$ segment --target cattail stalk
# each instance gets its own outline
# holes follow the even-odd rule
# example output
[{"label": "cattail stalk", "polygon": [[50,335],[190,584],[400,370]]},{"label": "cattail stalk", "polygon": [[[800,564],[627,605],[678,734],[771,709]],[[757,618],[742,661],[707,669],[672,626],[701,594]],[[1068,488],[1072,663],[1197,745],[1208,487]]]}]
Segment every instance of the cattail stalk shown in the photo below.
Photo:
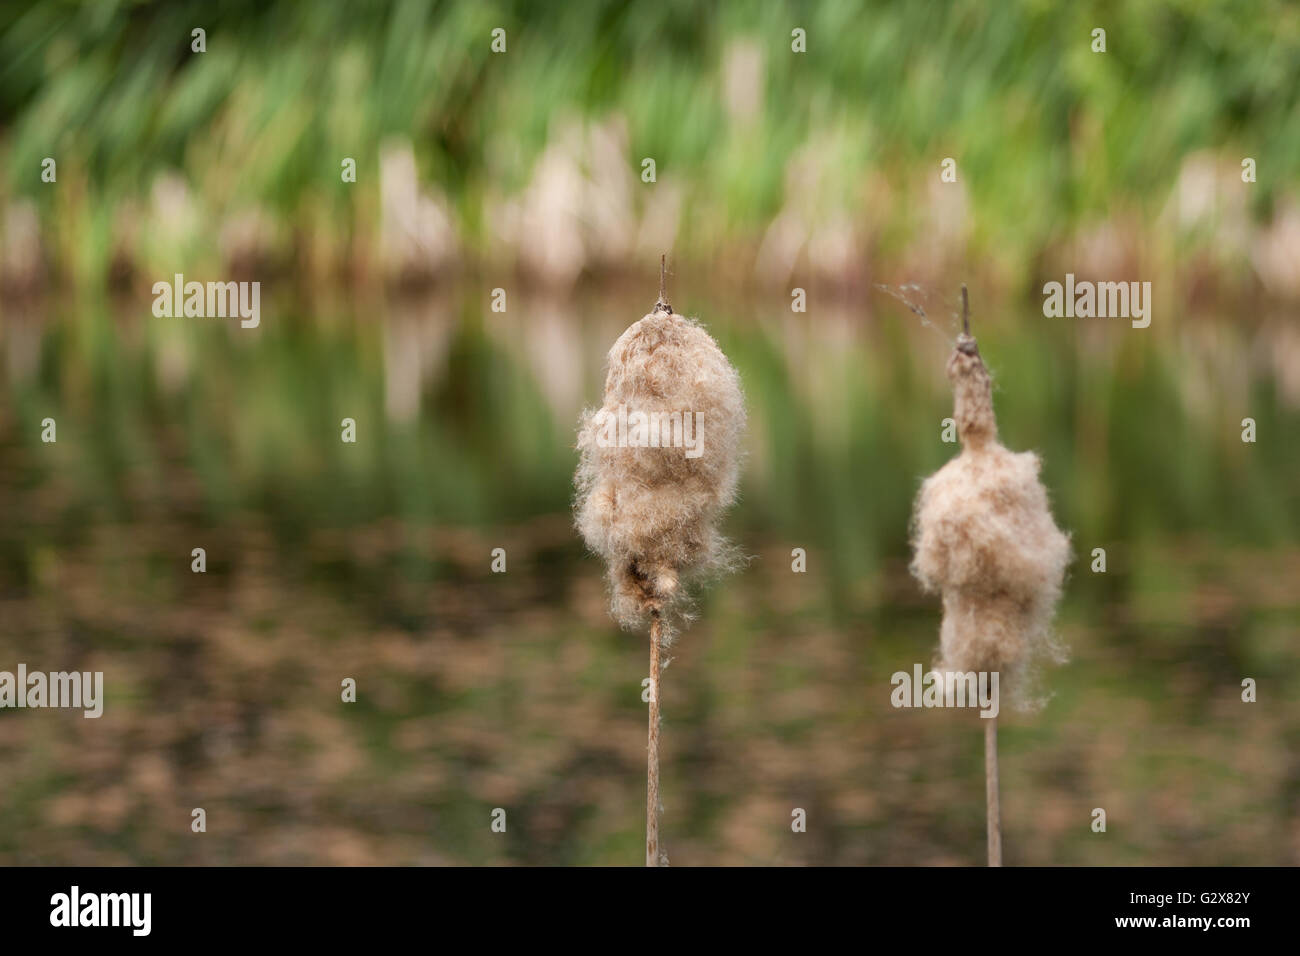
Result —
[{"label": "cattail stalk", "polygon": [[[999,442],[992,398],[992,380],[970,331],[968,295],[963,285],[963,328],[945,369],[954,392],[954,419],[963,450],[923,483],[914,510],[912,571],[926,591],[942,594],[939,670],[946,672],[998,674],[1000,684],[1023,709],[1036,703],[1026,692],[1038,661],[1064,659],[1050,629],[1070,556],[1069,538],[1054,523],[1045,489],[1039,479],[1040,461],[1033,452],[1012,453]],[[984,720],[988,857],[990,867],[1002,865],[997,746],[997,718],[980,716]]]},{"label": "cattail stalk", "polygon": [[1002,866],[998,760],[997,745],[997,717],[985,719],[985,753],[988,865],[993,868]]},{"label": "cattail stalk", "polygon": [[[665,290],[666,261],[661,257],[659,296],[651,312],[627,329],[610,349],[602,408],[585,412],[578,433],[576,524],[589,547],[606,561],[613,617],[625,628],[640,630],[649,622],[651,695],[648,702],[646,865],[659,867],[667,861],[660,844],[660,657],[676,630],[689,618],[683,576],[716,573],[732,567],[732,550],[719,531],[720,516],[735,498],[745,413],[738,374],[712,338],[697,323],[674,312]],[[662,431],[653,441],[634,429],[634,418],[643,425],[650,421],[675,423],[666,442]]]},{"label": "cattail stalk", "polygon": [[[988,866],[993,867],[1002,867],[998,756],[997,745],[997,717],[988,718],[985,728],[986,815],[986,821],[988,852]],[[963,284],[961,289],[963,310],[963,335],[970,337],[969,317],[969,303],[967,286]]]},{"label": "cattail stalk", "polygon": [[658,612],[653,612],[650,636],[650,668],[651,694],[649,704],[648,733],[646,845],[646,866],[659,867],[660,779],[659,754],[660,732],[660,707],[659,700],[660,678],[660,620]]}]

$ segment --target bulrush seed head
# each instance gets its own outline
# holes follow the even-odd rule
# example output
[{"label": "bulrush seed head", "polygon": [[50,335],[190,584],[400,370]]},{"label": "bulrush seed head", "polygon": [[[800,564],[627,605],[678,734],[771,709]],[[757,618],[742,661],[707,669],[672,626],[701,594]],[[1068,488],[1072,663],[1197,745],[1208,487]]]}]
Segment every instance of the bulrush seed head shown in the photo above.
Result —
[{"label": "bulrush seed head", "polygon": [[1032,452],[1013,453],[999,443],[992,402],[991,379],[972,337],[961,335],[946,368],[954,393],[954,417],[963,451],[923,483],[914,506],[912,571],[926,591],[942,593],[943,608],[938,669],[945,671],[1000,671],[1000,684],[1022,708],[1033,704],[1028,681],[1037,662],[1064,659],[1050,629],[1071,553],[1069,539],[1053,522],[1045,487],[1039,481],[1040,459]]},{"label": "bulrush seed head", "polygon": [[[607,561],[612,597],[611,614],[625,627],[643,626],[652,611],[669,621],[684,608],[680,577],[722,571],[731,565],[731,550],[718,530],[719,517],[735,498],[745,413],[739,377],[712,337],[693,321],[672,312],[662,295],[656,309],[626,330],[610,349],[602,408],[585,412],[579,425],[576,524],[589,547]],[[657,447],[646,443],[646,421],[657,426]]]}]

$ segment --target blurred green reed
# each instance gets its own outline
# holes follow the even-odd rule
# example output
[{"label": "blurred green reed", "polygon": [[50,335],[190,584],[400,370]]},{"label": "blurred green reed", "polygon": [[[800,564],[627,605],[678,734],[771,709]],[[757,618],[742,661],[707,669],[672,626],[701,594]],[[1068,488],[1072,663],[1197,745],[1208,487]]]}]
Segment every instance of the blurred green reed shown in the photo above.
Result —
[{"label": "blurred green reed", "polygon": [[[1256,220],[1267,220],[1281,189],[1299,180],[1300,10],[1281,1],[1256,5],[1247,17],[1229,0],[1053,4],[1027,0],[999,4],[995,16],[980,2],[699,4],[679,0],[651,3],[424,3],[195,3],[41,3],[8,5],[0,16],[0,143],[5,193],[34,198],[52,232],[58,261],[74,278],[98,281],[109,271],[113,230],[163,170],[180,170],[209,218],[250,205],[268,211],[285,228],[343,257],[354,240],[369,245],[378,215],[377,152],[393,134],[413,141],[422,177],[448,195],[459,240],[472,254],[488,253],[484,201],[523,189],[538,157],[565,116],[626,121],[631,165],[655,156],[662,177],[686,189],[677,253],[695,257],[753,241],[783,206],[795,153],[810,144],[826,161],[818,195],[871,221],[878,255],[928,242],[918,206],[942,156],[957,156],[975,227],[970,251],[1019,288],[1040,252],[1089,223],[1133,217],[1149,224],[1166,200],[1182,159],[1197,150],[1258,158],[1258,180],[1248,198]],[[745,123],[728,119],[723,76],[728,50],[751,43],[762,59],[762,108]],[[43,189],[38,174],[43,157],[57,156],[63,190]],[[354,187],[339,182],[339,161],[355,156],[361,172]],[[207,53],[190,54],[190,30],[207,30]],[[791,29],[807,30],[808,53],[790,53]],[[507,29],[508,53],[491,53],[490,31]],[[1091,29],[1107,29],[1107,53],[1091,53]],[[1188,240],[1213,254],[1213,234]],[[1153,230],[1148,237],[1171,250],[1172,236]]]}]

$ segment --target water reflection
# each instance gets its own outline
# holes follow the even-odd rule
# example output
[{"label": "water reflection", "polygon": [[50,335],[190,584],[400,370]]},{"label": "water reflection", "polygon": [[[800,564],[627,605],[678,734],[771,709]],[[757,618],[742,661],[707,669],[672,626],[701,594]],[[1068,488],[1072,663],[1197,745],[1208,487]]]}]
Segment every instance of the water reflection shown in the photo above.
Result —
[{"label": "water reflection", "polygon": [[[104,669],[108,698],[101,721],[0,711],[0,859],[7,863],[635,863],[644,802],[640,640],[609,624],[599,568],[574,539],[568,515],[576,414],[599,397],[604,351],[654,300],[651,286],[554,299],[511,287],[504,314],[479,290],[360,303],[300,300],[278,292],[257,331],[205,320],[153,320],[146,302],[6,306],[0,326],[0,664]],[[1040,449],[1058,515],[1073,532],[1077,555],[1060,622],[1074,661],[1051,677],[1054,702],[1033,720],[1008,720],[1004,807],[1010,863],[1298,863],[1300,840],[1287,837],[1300,776],[1300,712],[1282,704],[1296,679],[1300,333],[1285,313],[1189,315],[1139,333],[1125,324],[1044,319],[1036,304],[991,303],[979,309],[981,347],[998,377],[999,418],[1008,445]],[[953,452],[938,439],[948,405],[944,341],[889,299],[828,301],[811,289],[809,314],[682,287],[673,302],[703,319],[741,370],[750,409],[749,462],[731,529],[753,559],[743,573],[707,595],[665,681],[666,840],[676,863],[950,863],[979,861],[983,843],[979,730],[952,716],[892,711],[887,675],[931,658],[939,614],[906,574],[908,513],[919,479]],[[1101,845],[1085,826],[1096,805],[1142,824]],[[806,807],[819,835],[804,841],[788,833],[789,808]],[[223,822],[196,842],[185,827],[195,805]],[[493,806],[509,807],[511,839],[494,840],[486,823]],[[1243,676],[1260,683],[1259,705],[1239,702]],[[791,548],[808,549],[808,574],[790,574]],[[1087,554],[1107,548],[1108,573],[1091,574]],[[341,418],[358,420],[358,443],[339,441]],[[338,700],[343,677],[358,680],[356,705]],[[507,549],[508,573],[489,572],[492,548]],[[1256,444],[1239,440],[1243,417],[1259,423]],[[58,420],[58,443],[41,442],[43,418]],[[193,548],[206,549],[207,572],[191,572]]]}]

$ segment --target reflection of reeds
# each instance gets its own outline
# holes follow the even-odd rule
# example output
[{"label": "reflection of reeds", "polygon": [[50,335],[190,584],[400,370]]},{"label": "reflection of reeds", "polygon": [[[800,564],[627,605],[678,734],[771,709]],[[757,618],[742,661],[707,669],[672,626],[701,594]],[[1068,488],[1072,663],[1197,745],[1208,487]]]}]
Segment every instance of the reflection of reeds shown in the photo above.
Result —
[{"label": "reflection of reeds", "polygon": [[[614,617],[627,628],[650,624],[651,687],[648,748],[647,865],[656,866],[664,857],[659,847],[659,677],[661,648],[671,640],[671,625],[685,619],[681,575],[721,570],[729,564],[729,549],[716,526],[721,513],[733,500],[739,471],[739,442],[745,416],[738,375],[711,337],[697,324],[673,312],[663,293],[663,266],[661,261],[661,294],[652,312],[625,331],[610,350],[602,410],[584,414],[577,442],[581,457],[577,475],[577,525],[588,545],[607,561]],[[681,447],[609,443],[604,423],[622,409],[632,409],[636,414],[693,416],[701,453],[693,458]]]},{"label": "reflection of reeds", "polygon": [[[481,320],[481,287],[448,304],[449,331],[422,383],[414,427],[386,427],[384,326],[401,313],[392,302],[286,301],[283,322],[256,343],[216,325],[152,320],[147,297],[121,316],[93,295],[73,303],[0,304],[0,583],[4,660],[73,659],[89,645],[124,692],[93,749],[72,721],[30,723],[0,713],[0,762],[7,770],[0,863],[193,865],[203,857],[264,865],[628,863],[628,820],[610,777],[633,783],[645,764],[645,703],[605,678],[637,663],[610,635],[597,574],[587,574],[572,529],[572,419],[555,422],[536,372]],[[1041,450],[1060,518],[1115,542],[1108,575],[1078,574],[1065,607],[1072,639],[1094,648],[1055,683],[1071,706],[1043,714],[1054,746],[1017,752],[1008,807],[1014,864],[1296,865],[1295,842],[1275,839],[1294,818],[1300,711],[1274,707],[1239,735],[1238,661],[1251,659],[1273,680],[1295,680],[1291,642],[1300,620],[1296,442],[1186,441],[1221,424],[1239,392],[1270,436],[1297,434],[1300,424],[1277,364],[1300,362],[1285,314],[1259,330],[1197,312],[1181,318],[1175,339],[1096,332],[1081,350],[1059,326],[1025,320],[1011,348],[993,349],[1014,323],[989,324],[980,341],[1010,397],[1031,381],[1034,403],[1000,402],[999,427]],[[721,866],[778,860],[824,865],[945,864],[978,856],[978,830],[931,823],[972,796],[934,754],[958,757],[946,721],[911,721],[858,693],[862,679],[926,640],[906,571],[905,522],[917,475],[940,466],[934,426],[941,398],[913,365],[934,336],[914,322],[856,322],[852,336],[832,337],[824,315],[792,317],[786,305],[705,307],[695,302],[744,378],[753,439],[738,527],[761,558],[711,610],[707,680],[671,681],[673,726],[664,760],[690,752],[691,774],[665,775],[666,839],[688,855],[677,807],[709,810],[690,838],[690,856]],[[1156,813],[1169,825],[1131,829],[1123,847],[1077,836],[1075,794],[1109,787],[1124,779],[1127,814]],[[217,788],[234,821],[205,846],[150,821]],[[790,791],[824,793],[836,803],[825,841],[788,840],[772,825]],[[594,356],[615,339],[616,289],[569,307]],[[364,668],[380,702],[344,716],[335,705],[338,674]],[[361,398],[383,439],[346,447],[328,429]],[[485,794],[538,811],[512,817],[509,843],[477,823]],[[914,787],[855,787],[860,753],[889,755],[888,769]],[[789,539],[796,536],[824,553],[799,588],[790,588]],[[175,543],[208,544],[209,574],[193,575]],[[187,378],[165,381],[174,336],[190,356]],[[510,575],[490,575],[482,556],[499,544],[510,552]],[[878,641],[847,639],[865,615],[880,622]],[[58,418],[59,444],[40,444],[39,420]],[[863,465],[894,460],[861,495]],[[716,743],[742,741],[756,759],[737,761]],[[1179,728],[1135,741],[1135,725]],[[1034,315],[1034,303],[1005,303],[1006,315]],[[435,324],[432,303],[406,320]]]}]

